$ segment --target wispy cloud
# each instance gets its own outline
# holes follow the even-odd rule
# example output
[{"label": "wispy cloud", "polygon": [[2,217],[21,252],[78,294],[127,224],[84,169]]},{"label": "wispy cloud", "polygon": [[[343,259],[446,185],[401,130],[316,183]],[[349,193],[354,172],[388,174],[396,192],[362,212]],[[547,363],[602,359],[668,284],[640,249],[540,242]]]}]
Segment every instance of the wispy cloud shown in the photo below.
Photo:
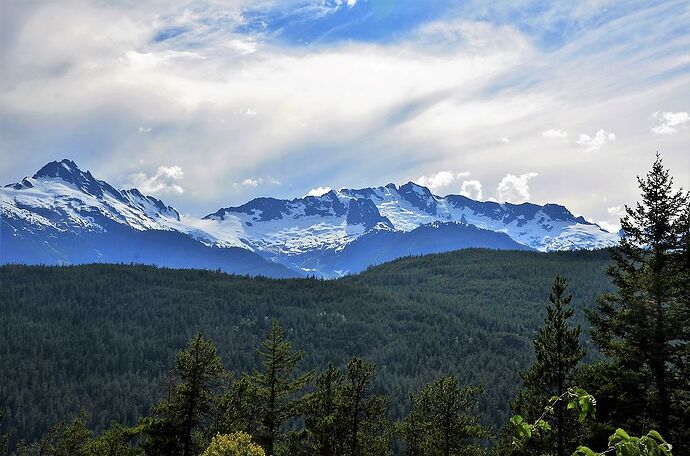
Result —
[{"label": "wispy cloud", "polygon": [[[375,9],[374,2],[328,2],[231,0],[227,2],[185,0],[172,6],[158,2],[68,0],[64,2],[10,2],[1,15],[3,73],[0,88],[1,138],[0,175],[6,183],[66,153],[104,178],[129,175],[133,163],[175,163],[184,170],[185,193],[169,192],[169,201],[185,210],[242,203],[248,192],[270,192],[267,175],[286,183],[280,190],[297,196],[319,184],[365,186],[421,176],[437,179],[438,170],[472,170],[472,182],[499,182],[514,168],[539,172],[539,185],[527,192],[536,202],[557,198],[575,211],[606,218],[606,204],[582,194],[581,183],[586,180],[593,191],[617,201],[630,201],[637,195],[615,182],[643,172],[653,151],[661,150],[671,163],[682,163],[687,138],[682,134],[653,134],[649,114],[662,106],[655,128],[680,130],[690,124],[667,118],[666,113],[682,114],[690,102],[687,52],[690,36],[679,32],[690,20],[686,2],[506,2],[419,2],[409,8]],[[593,166],[582,150],[607,150]],[[446,187],[454,193],[462,189],[463,178],[456,178]],[[554,137],[568,140],[545,141],[543,135],[550,126]],[[680,166],[678,180],[687,183],[690,173]],[[263,175],[264,185],[241,185],[245,179],[256,181]],[[388,30],[372,31],[372,24],[387,24]],[[509,191],[506,183],[506,195],[523,198],[524,193]],[[465,189],[476,196],[478,187],[473,184]]]},{"label": "wispy cloud", "polygon": [[661,123],[650,130],[656,134],[672,134],[677,132],[681,129],[686,129],[690,121],[690,114],[687,112],[660,112],[658,111],[652,114],[652,117]]},{"label": "wispy cloud", "polygon": [[580,134],[576,142],[579,145],[584,146],[587,152],[597,152],[603,148],[606,144],[616,139],[616,134],[600,129],[592,136],[585,134]]},{"label": "wispy cloud", "polygon": [[550,129],[542,132],[542,136],[548,138],[564,138],[568,136],[568,135],[567,131],[558,129]]}]

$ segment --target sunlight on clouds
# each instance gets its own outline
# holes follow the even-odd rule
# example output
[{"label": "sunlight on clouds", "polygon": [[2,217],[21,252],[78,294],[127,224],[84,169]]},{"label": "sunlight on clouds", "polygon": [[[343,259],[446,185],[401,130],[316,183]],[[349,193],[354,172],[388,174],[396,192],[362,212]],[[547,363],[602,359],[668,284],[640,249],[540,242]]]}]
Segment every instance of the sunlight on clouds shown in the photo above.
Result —
[{"label": "sunlight on clouds", "polygon": [[535,171],[517,176],[508,173],[499,183],[496,190],[496,198],[499,202],[520,203],[527,201],[530,197],[529,184],[529,180],[539,175]]},{"label": "sunlight on clouds", "polygon": [[184,175],[182,168],[178,166],[160,166],[155,175],[149,176],[145,173],[137,173],[130,176],[133,186],[141,191],[145,194],[174,193],[183,194],[184,190],[178,183],[179,180],[183,179]]},{"label": "sunlight on clouds", "polygon": [[416,179],[415,183],[429,188],[433,193],[448,187],[459,179],[468,176],[469,172],[464,172],[456,173],[452,171],[441,171],[434,174],[421,176]]}]

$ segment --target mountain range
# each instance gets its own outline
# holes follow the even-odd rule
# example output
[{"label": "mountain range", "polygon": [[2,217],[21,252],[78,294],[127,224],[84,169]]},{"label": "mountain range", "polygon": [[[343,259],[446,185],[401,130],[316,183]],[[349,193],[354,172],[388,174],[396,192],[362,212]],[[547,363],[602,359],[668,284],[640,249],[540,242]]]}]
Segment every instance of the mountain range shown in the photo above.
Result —
[{"label": "mountain range", "polygon": [[460,195],[436,196],[426,187],[410,182],[399,187],[393,184],[373,188],[332,190],[322,195],[293,199],[257,198],[239,206],[222,208],[201,218],[183,215],[159,199],[143,194],[137,189],[121,190],[83,171],[71,160],[49,162],[33,175],[1,188],[0,263],[49,264],[112,263],[142,263],[177,268],[219,269],[230,273],[279,277],[298,277],[308,275],[331,278],[359,272],[370,266],[405,256],[435,253],[474,247],[498,249],[548,251],[603,248],[615,244],[619,237],[556,204],[537,205],[530,203],[516,204],[474,200]]}]

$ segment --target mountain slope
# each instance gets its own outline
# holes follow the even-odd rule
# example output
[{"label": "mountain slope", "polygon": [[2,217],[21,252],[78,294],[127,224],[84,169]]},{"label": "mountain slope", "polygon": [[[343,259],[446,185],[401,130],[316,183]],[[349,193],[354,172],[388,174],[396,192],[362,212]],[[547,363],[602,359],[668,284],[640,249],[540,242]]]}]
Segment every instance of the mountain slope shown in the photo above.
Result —
[{"label": "mountain slope", "polygon": [[392,414],[400,418],[407,405],[407,394],[439,375],[457,374],[464,382],[484,384],[485,390],[479,410],[485,423],[500,427],[509,412],[507,403],[519,384],[518,372],[529,365],[533,355],[530,341],[543,320],[550,287],[557,272],[567,277],[574,297],[575,323],[587,326],[582,310],[593,305],[598,294],[611,288],[604,271],[609,262],[607,252],[589,251],[549,253],[468,249],[456,252],[403,259],[369,269],[366,273],[332,281],[301,279],[278,280],[229,276],[208,271],[165,270],[142,266],[94,265],[62,268],[14,266],[0,267],[2,330],[0,334],[0,375],[0,397],[8,398],[9,422],[15,438],[38,436],[59,419],[70,419],[84,407],[90,415],[90,423],[102,427],[117,419],[131,425],[160,398],[165,372],[172,367],[175,353],[198,331],[214,341],[226,366],[236,372],[257,367],[254,350],[275,317],[280,321],[294,346],[305,351],[303,369],[324,368],[330,362],[342,366],[351,356],[360,356],[378,364],[375,390],[392,395]]},{"label": "mountain slope", "polygon": [[157,198],[144,195],[136,189],[120,190],[80,169],[70,159],[47,164],[31,177],[0,189],[1,215],[0,262],[71,264],[90,262],[141,262],[173,267],[220,268],[226,272],[261,274],[279,277],[310,274],[326,277],[336,277],[359,272],[372,265],[406,256],[441,252],[471,247],[545,251],[601,248],[615,244],[618,237],[554,204],[541,206],[529,203],[517,204],[475,201],[460,195],[436,196],[429,189],[410,182],[399,187],[391,183],[383,187],[330,191],[323,195],[293,199],[257,198],[239,206],[222,208],[202,218],[183,215]]},{"label": "mountain slope", "polygon": [[48,163],[32,177],[2,189],[2,219],[0,223],[0,262],[5,263],[48,264],[76,264],[102,262],[113,263],[140,263],[171,267],[218,269],[230,273],[260,275],[275,277],[295,277],[299,274],[249,251],[241,242],[230,238],[211,246],[195,239],[200,232],[174,209],[155,198],[141,194],[138,190],[118,190],[103,181],[96,180],[89,172],[83,172],[70,160]]}]

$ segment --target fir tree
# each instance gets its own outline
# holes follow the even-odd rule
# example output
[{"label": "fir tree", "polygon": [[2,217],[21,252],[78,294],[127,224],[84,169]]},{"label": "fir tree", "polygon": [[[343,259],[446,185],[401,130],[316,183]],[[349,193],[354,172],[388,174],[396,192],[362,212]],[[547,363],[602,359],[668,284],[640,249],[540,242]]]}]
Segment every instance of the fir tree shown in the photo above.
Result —
[{"label": "fir tree", "polygon": [[145,445],[146,453],[190,456],[198,452],[198,445],[194,440],[194,433],[201,430],[202,425],[207,418],[215,400],[214,391],[224,373],[224,369],[212,343],[199,334],[192,338],[185,349],[177,353],[176,366],[180,381],[161,402],[153,408],[154,416],[143,422],[144,433],[150,438]]},{"label": "fir tree", "polygon": [[383,455],[389,453],[390,426],[385,416],[387,401],[386,397],[371,394],[371,384],[375,376],[376,366],[373,364],[358,358],[353,358],[347,365],[346,381],[343,406],[346,418],[346,431],[347,437],[346,452],[348,456],[373,455]]},{"label": "fir tree", "polygon": [[258,354],[261,360],[262,370],[254,372],[251,378],[259,400],[259,413],[261,424],[258,441],[264,448],[268,456],[276,455],[276,444],[282,436],[282,428],[285,422],[297,415],[299,411],[300,400],[294,396],[309,383],[313,376],[313,371],[297,376],[295,373],[303,356],[302,351],[293,351],[289,342],[285,340],[284,331],[275,320],[270,331],[262,342]]},{"label": "fir tree", "polygon": [[490,437],[489,431],[481,425],[478,418],[472,413],[476,407],[478,397],[482,391],[481,387],[475,386],[461,387],[456,377],[450,376],[441,378],[423,388],[419,395],[412,397],[412,409],[401,425],[406,446],[406,454],[422,454],[428,456],[466,456],[483,454],[483,450],[474,441],[478,439],[486,439]]},{"label": "fir tree", "polygon": [[[533,343],[536,360],[530,368],[521,374],[525,389],[511,405],[515,413],[525,415],[530,419],[535,418],[542,412],[544,403],[552,396],[561,397],[567,389],[575,385],[575,375],[578,364],[585,355],[580,343],[581,327],[570,327],[568,322],[575,313],[571,305],[572,295],[566,295],[567,283],[565,278],[557,275],[552,287],[547,308],[547,316]],[[559,401],[556,405],[552,420],[552,439],[542,439],[541,444],[547,447],[538,450],[548,450],[558,456],[564,456],[573,452],[577,444],[574,419],[565,415],[564,401]]]},{"label": "fir tree", "polygon": [[619,392],[619,402],[615,408],[614,424],[641,433],[653,427],[675,444],[687,440],[690,387],[687,366],[687,355],[690,343],[688,301],[687,213],[688,195],[682,189],[674,191],[672,178],[658,154],[653,166],[644,178],[638,177],[642,200],[633,207],[626,207],[626,214],[621,220],[623,236],[617,248],[612,250],[613,264],[608,271],[617,292],[603,295],[599,301],[597,311],[588,313],[593,329],[592,334],[595,343],[610,360],[611,379]]}]

